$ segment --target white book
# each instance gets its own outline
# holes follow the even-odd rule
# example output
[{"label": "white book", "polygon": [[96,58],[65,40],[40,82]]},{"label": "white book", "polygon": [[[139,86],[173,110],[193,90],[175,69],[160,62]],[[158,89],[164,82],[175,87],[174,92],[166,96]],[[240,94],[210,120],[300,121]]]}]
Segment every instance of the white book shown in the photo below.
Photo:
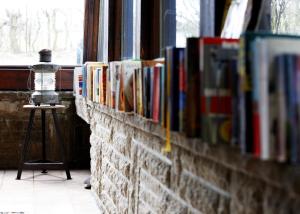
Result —
[{"label": "white book", "polygon": [[[116,106],[118,102],[117,101],[119,98],[119,93],[117,93],[117,82],[119,78],[120,74],[121,66],[122,62],[120,61],[114,61],[109,63],[109,69],[111,80],[110,85],[111,101],[110,106],[113,108],[117,109]],[[118,98],[117,96],[118,94]]]},{"label": "white book", "polygon": [[137,60],[127,60],[122,62],[122,76],[124,78],[120,81],[123,81],[124,86],[125,102],[125,111],[133,111],[133,74],[135,69],[141,69],[142,65],[141,61]]}]

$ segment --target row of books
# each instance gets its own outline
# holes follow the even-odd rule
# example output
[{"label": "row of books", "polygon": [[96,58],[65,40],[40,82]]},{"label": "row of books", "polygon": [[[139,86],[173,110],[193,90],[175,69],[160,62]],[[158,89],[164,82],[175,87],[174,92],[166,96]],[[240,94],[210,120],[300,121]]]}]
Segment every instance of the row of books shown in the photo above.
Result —
[{"label": "row of books", "polygon": [[246,33],[239,39],[209,38],[188,38],[186,48],[166,47],[164,59],[147,61],[139,60],[128,60],[106,64],[97,62],[88,62],[81,68],[77,68],[76,85],[80,88],[76,91],[91,100],[106,105],[119,111],[132,112],[153,120],[166,129],[167,147],[170,148],[170,131],[178,131],[189,137],[199,137],[205,142],[213,144],[224,143],[240,146],[242,153],[252,154],[256,157],[265,160],[290,161],[297,164],[300,154],[300,142],[299,129],[300,105],[297,98],[300,97],[300,76],[297,72],[300,68],[298,61],[298,55],[300,51],[300,41],[298,37],[292,36],[257,33]]},{"label": "row of books", "polygon": [[288,35],[281,35],[262,33],[246,33],[242,36],[239,66],[240,76],[240,91],[239,100],[240,110],[236,114],[240,117],[239,124],[240,132],[237,136],[238,142],[240,142],[243,153],[251,153],[256,157],[265,160],[276,160],[279,162],[290,162],[296,164],[300,162],[300,137],[299,133],[300,123],[300,101],[300,63],[299,59],[300,51],[300,37]]}]

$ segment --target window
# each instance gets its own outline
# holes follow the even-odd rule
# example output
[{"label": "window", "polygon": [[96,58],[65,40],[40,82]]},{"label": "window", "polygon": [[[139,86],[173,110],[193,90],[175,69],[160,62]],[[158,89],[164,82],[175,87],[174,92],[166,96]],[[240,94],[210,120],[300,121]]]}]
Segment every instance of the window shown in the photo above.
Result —
[{"label": "window", "polygon": [[108,35],[109,15],[109,0],[101,0],[100,3],[99,25],[99,31],[98,46],[99,44],[98,51],[98,61],[106,62],[107,64],[108,60]]},{"label": "window", "polygon": [[84,0],[74,0],[70,1],[58,0],[11,0],[1,2],[0,15],[0,65],[24,65],[33,64],[38,61],[38,51],[45,48],[52,50],[52,61],[59,64],[66,65],[72,65],[81,63],[82,56],[83,38]]},{"label": "window", "polygon": [[122,59],[128,59],[132,58],[133,54],[133,0],[123,0],[122,9]]},{"label": "window", "polygon": [[272,0],[271,7],[271,14],[272,18],[271,19],[272,31],[275,33],[279,33],[300,34],[300,13],[299,15],[300,8],[300,4],[299,0]]},{"label": "window", "polygon": [[199,0],[177,0],[176,3],[176,46],[179,47],[185,47],[186,45],[186,38],[191,37],[197,37],[199,36],[200,24],[200,7]]},{"label": "window", "polygon": [[183,1],[179,0],[173,1],[175,0],[166,0],[161,2],[161,46],[161,55],[163,50],[166,46],[170,46],[185,47],[186,43],[186,37],[197,37],[201,34],[199,33],[200,29],[200,0],[187,0]]},{"label": "window", "polygon": [[134,59],[138,59],[140,58],[140,54],[141,46],[140,47],[141,39],[141,0],[133,0],[133,27],[134,25],[133,34],[133,57]]}]

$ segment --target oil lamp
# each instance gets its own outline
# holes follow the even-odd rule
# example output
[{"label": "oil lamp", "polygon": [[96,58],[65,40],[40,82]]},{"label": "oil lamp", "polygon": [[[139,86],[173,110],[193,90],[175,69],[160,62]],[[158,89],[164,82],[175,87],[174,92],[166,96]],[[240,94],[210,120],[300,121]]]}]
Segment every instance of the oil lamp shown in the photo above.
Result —
[{"label": "oil lamp", "polygon": [[39,52],[40,58],[40,62],[37,64],[31,66],[31,69],[34,73],[34,92],[31,96],[31,99],[34,104],[38,106],[42,104],[47,104],[54,105],[59,103],[58,95],[59,94],[55,92],[56,81],[55,74],[60,68],[60,66],[56,64],[51,63],[51,50],[45,49],[44,49]]}]

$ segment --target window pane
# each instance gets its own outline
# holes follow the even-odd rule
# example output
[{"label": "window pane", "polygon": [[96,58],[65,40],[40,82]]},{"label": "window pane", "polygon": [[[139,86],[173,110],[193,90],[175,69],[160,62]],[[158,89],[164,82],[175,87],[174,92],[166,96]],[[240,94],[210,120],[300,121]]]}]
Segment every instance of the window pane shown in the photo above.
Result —
[{"label": "window pane", "polygon": [[283,33],[296,34],[300,34],[300,13],[299,15],[300,8],[300,4],[299,0],[272,0],[271,8],[272,14],[272,31],[275,33]]},{"label": "window pane", "polygon": [[83,32],[84,6],[84,0],[33,0],[10,0],[1,2],[0,15],[0,64],[5,65],[24,65],[33,64],[39,61],[38,51],[46,48],[52,50],[52,61],[59,64],[66,65],[80,64],[82,60]]},{"label": "window pane", "polygon": [[99,15],[99,29],[98,48],[98,61],[107,62],[108,62],[108,29],[109,21],[108,23],[109,13],[109,0],[101,0],[100,3],[100,11],[101,11]]},{"label": "window pane", "polygon": [[189,37],[198,37],[200,28],[199,26],[200,24],[200,0],[177,0],[176,3],[176,46],[179,47],[185,47],[186,43],[186,38]]},{"label": "window pane", "polygon": [[141,33],[140,35],[141,29],[141,0],[134,0],[133,3],[133,27],[134,25],[133,34],[133,58],[135,59],[139,59],[140,57],[140,45],[141,37],[140,39]]},{"label": "window pane", "polygon": [[132,58],[133,54],[133,0],[123,0],[123,6],[122,4],[123,9],[122,20],[122,59],[128,59]]}]

